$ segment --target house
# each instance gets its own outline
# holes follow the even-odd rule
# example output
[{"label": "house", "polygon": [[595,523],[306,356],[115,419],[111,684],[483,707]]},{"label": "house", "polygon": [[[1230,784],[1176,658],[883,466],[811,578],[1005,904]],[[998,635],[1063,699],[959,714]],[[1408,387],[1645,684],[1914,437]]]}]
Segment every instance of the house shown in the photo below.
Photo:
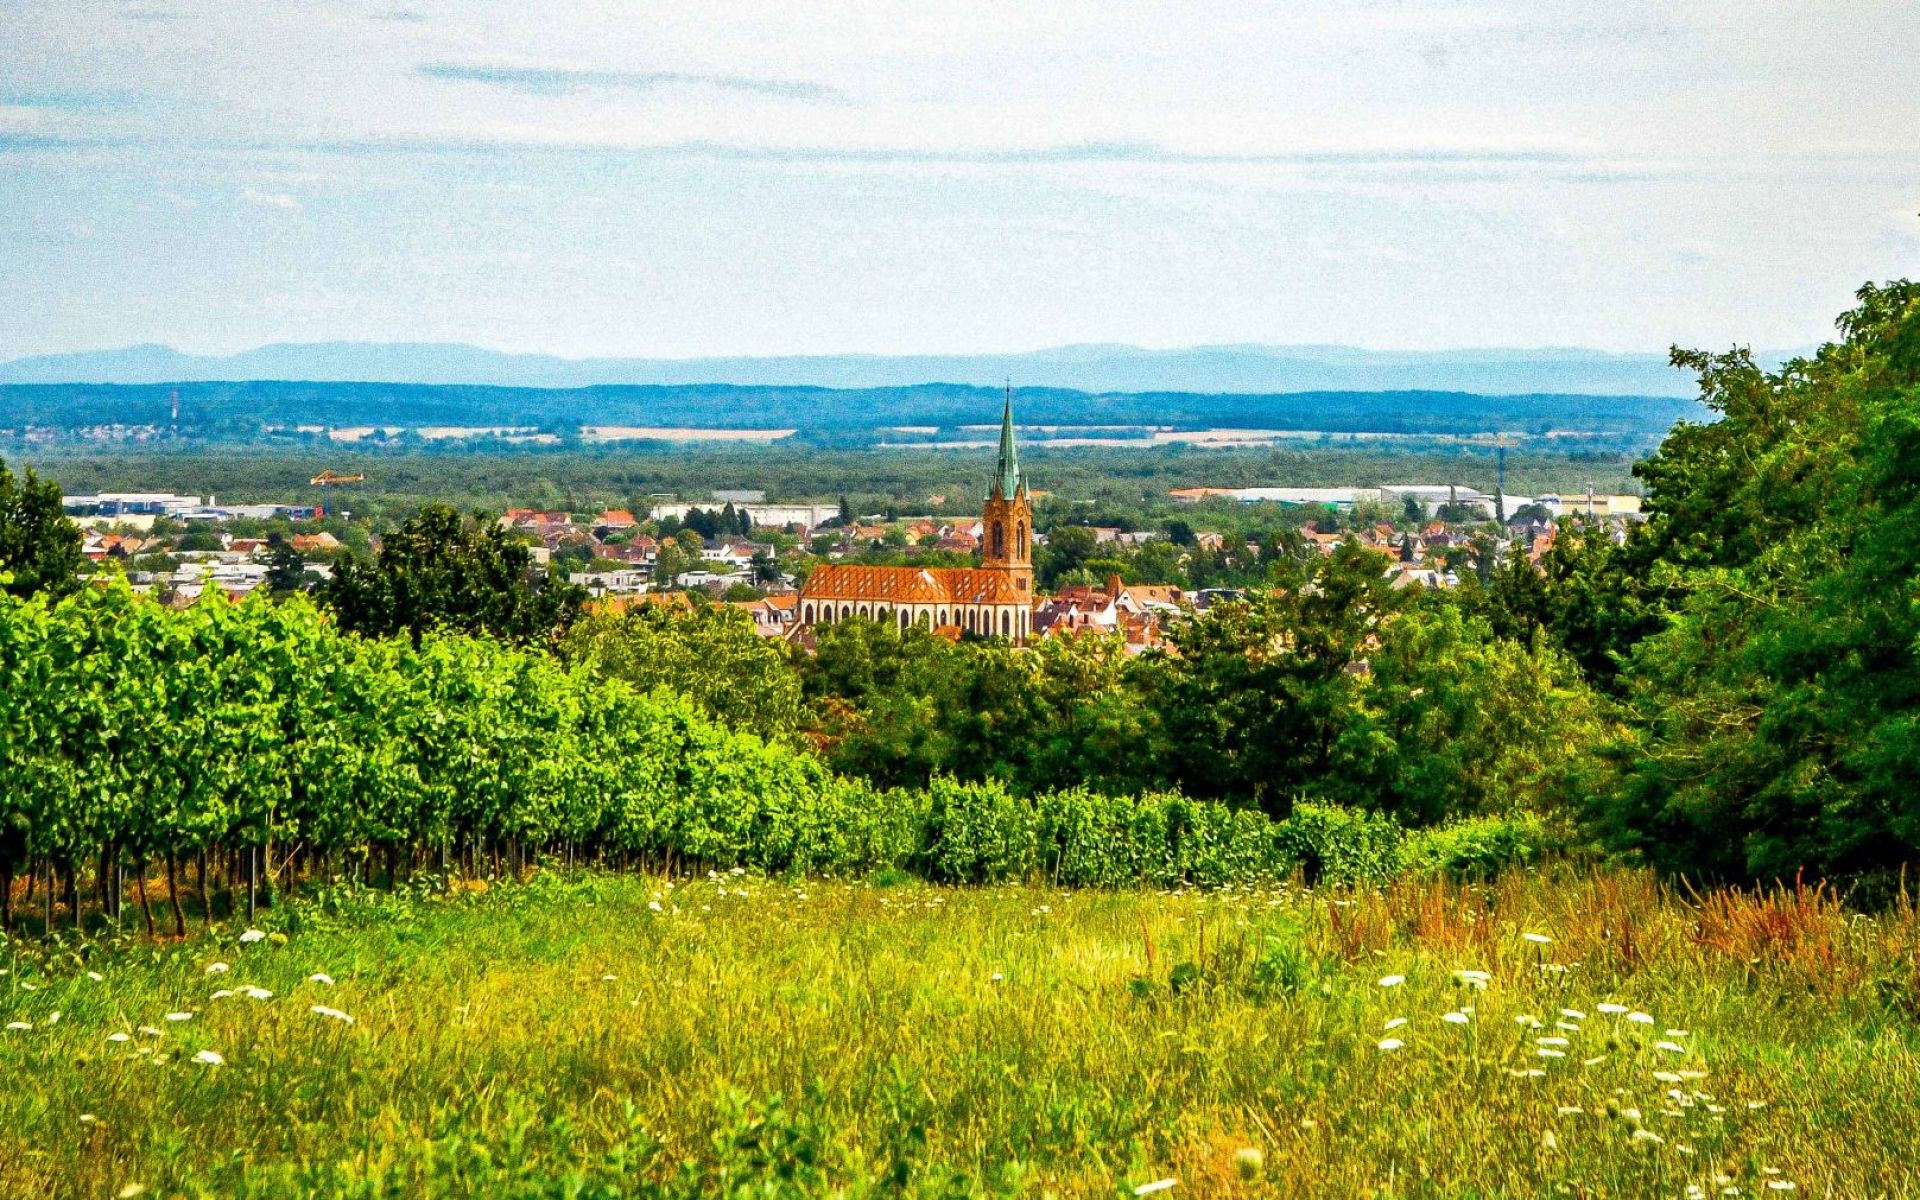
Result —
[{"label": "house", "polygon": [[597,518],[592,527],[595,536],[604,539],[614,534],[629,531],[635,528],[639,523],[630,511],[622,509],[608,509]]},{"label": "house", "polygon": [[573,582],[580,584],[587,590],[589,598],[599,598],[611,595],[639,594],[648,590],[651,582],[652,571],[650,567],[638,567],[628,569],[590,572],[574,577]]},{"label": "house", "polygon": [[747,613],[753,620],[756,633],[763,637],[776,638],[787,638],[794,630],[798,618],[797,595],[770,596],[757,600],[734,602],[731,606]]},{"label": "house", "polygon": [[657,557],[658,542],[648,535],[638,535],[623,543],[601,545],[600,556],[606,559],[636,565],[653,563]]},{"label": "house", "polygon": [[314,534],[296,534],[290,539],[293,549],[303,554],[310,553],[328,553],[338,551],[344,548],[340,540],[330,533],[322,531]]},{"label": "house", "polygon": [[772,546],[745,541],[716,542],[704,543],[700,556],[703,561],[716,564],[721,568],[742,569],[749,567],[757,556],[764,555],[772,556],[773,550]]}]

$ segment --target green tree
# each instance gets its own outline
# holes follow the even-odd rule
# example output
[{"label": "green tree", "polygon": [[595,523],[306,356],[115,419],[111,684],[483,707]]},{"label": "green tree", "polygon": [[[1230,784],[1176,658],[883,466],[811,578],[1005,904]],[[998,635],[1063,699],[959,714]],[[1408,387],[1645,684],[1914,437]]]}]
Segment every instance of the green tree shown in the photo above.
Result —
[{"label": "green tree", "polygon": [[12,595],[22,597],[44,592],[57,597],[79,587],[78,575],[84,562],[79,528],[64,514],[59,486],[50,480],[41,480],[30,467],[18,481],[0,460],[0,588]]},{"label": "green tree", "polygon": [[264,584],[272,595],[282,596],[298,591],[306,591],[310,586],[304,558],[288,539],[276,533],[269,536],[268,569]]},{"label": "green tree", "polygon": [[1663,626],[1633,647],[1622,676],[1639,728],[1628,748],[1623,789],[1595,812],[1616,846],[1636,849],[1669,870],[1740,878],[1891,873],[1920,857],[1920,543],[1911,535],[1920,525],[1920,285],[1902,281],[1860,290],[1858,306],[1840,319],[1841,340],[1774,372],[1763,371],[1743,352],[1720,355],[1675,352],[1675,363],[1695,368],[1718,421],[1678,427],[1637,472],[1647,484],[1650,526],[1635,567],[1661,586]]},{"label": "green tree", "polygon": [[1330,556],[1276,565],[1275,586],[1238,602],[1215,605],[1203,616],[1175,623],[1151,700],[1164,740],[1159,750],[1174,783],[1190,794],[1250,801],[1274,816],[1285,816],[1298,794],[1318,783],[1328,772],[1334,745],[1346,725],[1369,642],[1384,623],[1408,603],[1408,594],[1394,590],[1386,578],[1387,558],[1348,542]]},{"label": "green tree", "polygon": [[1046,543],[1035,548],[1035,567],[1039,585],[1043,588],[1055,588],[1061,578],[1084,568],[1095,551],[1097,539],[1092,529],[1075,525],[1059,525],[1048,531]]},{"label": "green tree", "polygon": [[771,738],[792,736],[800,724],[801,679],[781,641],[758,635],[748,614],[728,607],[710,605],[689,610],[664,604],[637,604],[624,610],[592,614],[575,623],[559,644],[564,660],[591,665],[604,675],[626,681],[642,693],[661,687],[683,695],[728,725]]},{"label": "green tree", "polygon": [[407,631],[417,640],[431,629],[447,629],[489,634],[514,641],[541,641],[559,634],[577,615],[586,595],[582,588],[536,571],[528,547],[512,540],[496,523],[464,518],[451,507],[431,504],[384,539],[377,557],[371,561],[352,555],[341,558],[321,596],[344,630],[377,636]]}]

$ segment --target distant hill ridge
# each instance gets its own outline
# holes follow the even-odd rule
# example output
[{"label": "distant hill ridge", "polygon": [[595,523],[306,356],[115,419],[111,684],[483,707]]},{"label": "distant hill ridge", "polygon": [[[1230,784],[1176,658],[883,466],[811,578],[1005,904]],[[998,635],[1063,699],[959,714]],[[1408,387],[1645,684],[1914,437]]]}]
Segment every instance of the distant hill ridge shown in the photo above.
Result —
[{"label": "distant hill ridge", "polygon": [[[0,384],[0,426],[78,427],[112,423],[167,425],[177,393],[180,427],[199,436],[245,436],[271,426],[532,426],[566,430],[583,425],[760,429],[789,428],[832,436],[878,436],[890,427],[978,425],[998,412],[998,388],[950,384],[844,389],[720,384],[602,385],[577,389],[363,382],[250,381],[141,384]],[[1677,420],[1706,415],[1698,401],[1668,397],[1532,393],[1495,395],[1447,391],[1315,391],[1279,393],[1095,392],[1046,387],[1016,387],[1016,408],[1025,425],[1135,426],[1435,434],[1568,431],[1633,439],[1657,438]]]},{"label": "distant hill ridge", "polygon": [[1157,350],[1121,345],[1075,345],[1020,353],[963,355],[838,355],[677,359],[631,358],[567,359],[548,355],[503,353],[463,343],[278,343],[227,356],[196,356],[159,345],[30,357],[0,363],[0,383],[146,384],[217,381],[349,382],[557,388],[627,385],[727,384],[760,387],[893,388],[932,383],[992,386],[1010,377],[1016,386],[1068,389],[1090,393],[1145,392],[1264,394],[1303,392],[1453,391],[1489,395],[1554,394],[1691,397],[1698,391],[1690,374],[1671,368],[1663,354],[1620,354],[1574,348],[1383,351],[1340,346],[1226,345]]}]

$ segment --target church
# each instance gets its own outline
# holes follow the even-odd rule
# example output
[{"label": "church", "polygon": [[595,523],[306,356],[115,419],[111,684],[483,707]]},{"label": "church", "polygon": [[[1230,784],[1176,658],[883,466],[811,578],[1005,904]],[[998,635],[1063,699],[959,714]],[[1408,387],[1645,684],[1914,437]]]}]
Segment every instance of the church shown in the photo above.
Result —
[{"label": "church", "polygon": [[1014,440],[1010,389],[1003,411],[997,466],[985,499],[982,523],[981,564],[978,568],[894,567],[822,563],[807,576],[797,604],[802,628],[858,617],[895,622],[903,630],[916,623],[930,629],[955,628],[968,635],[1000,637],[1024,646],[1032,635],[1033,595],[1031,502],[1027,484],[1020,471]]}]

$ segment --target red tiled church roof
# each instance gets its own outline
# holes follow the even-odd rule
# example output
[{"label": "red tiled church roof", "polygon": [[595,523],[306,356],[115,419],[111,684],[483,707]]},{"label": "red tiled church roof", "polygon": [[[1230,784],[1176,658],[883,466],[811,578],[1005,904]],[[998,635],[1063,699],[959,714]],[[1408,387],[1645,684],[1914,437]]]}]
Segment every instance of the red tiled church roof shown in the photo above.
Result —
[{"label": "red tiled church roof", "polygon": [[933,568],[866,566],[846,564],[824,564],[815,568],[807,577],[801,595],[803,600],[878,602],[901,604],[1023,604],[1027,602],[1004,571],[975,568]]}]

